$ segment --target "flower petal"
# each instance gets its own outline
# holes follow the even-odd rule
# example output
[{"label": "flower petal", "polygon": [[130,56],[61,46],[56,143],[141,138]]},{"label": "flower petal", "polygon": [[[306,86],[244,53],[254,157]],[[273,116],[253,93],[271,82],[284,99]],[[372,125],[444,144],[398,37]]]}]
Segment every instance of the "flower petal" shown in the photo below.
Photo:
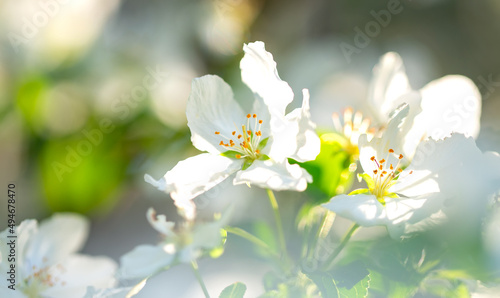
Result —
[{"label": "flower petal", "polygon": [[46,266],[55,264],[63,260],[71,254],[77,252],[83,247],[88,235],[90,222],[85,217],[77,214],[65,213],[60,213],[52,215],[52,217],[40,223],[37,233],[32,236],[26,249],[24,258],[30,261],[31,266],[36,266],[41,269]]},{"label": "flower petal", "polygon": [[415,156],[410,165],[401,175],[405,179],[398,179],[398,182],[391,189],[391,191],[410,197],[432,192],[443,192],[442,186],[450,185],[452,189],[457,187],[455,178],[461,171],[467,171],[470,169],[461,168],[464,164],[471,161],[481,164],[479,160],[481,158],[482,152],[477,148],[473,139],[460,134],[453,134],[452,136],[443,140],[434,140],[430,139],[421,143],[417,149]]},{"label": "flower petal", "polygon": [[283,163],[277,163],[271,160],[262,161],[257,159],[247,170],[239,171],[233,181],[234,185],[238,184],[249,183],[264,188],[268,188],[279,191],[283,190],[304,191],[307,187],[307,183],[312,181],[311,175],[305,170],[296,164],[291,165],[286,161]]},{"label": "flower petal", "polygon": [[243,46],[245,54],[240,63],[242,81],[256,94],[262,99],[269,108],[271,114],[275,113],[284,117],[286,107],[293,99],[294,94],[288,83],[281,80],[276,69],[276,63],[273,59],[273,55],[265,50],[265,44],[262,42],[254,42]]},{"label": "flower petal", "polygon": [[129,297],[127,294],[132,291],[135,287],[121,287],[113,288],[97,289],[93,287],[87,287],[87,289],[84,297],[82,298],[118,298]]},{"label": "flower petal", "polygon": [[152,208],[149,208],[147,212],[147,218],[152,227],[163,235],[167,237],[171,237],[175,234],[173,230],[175,224],[176,223],[167,221],[167,219],[165,215],[156,215],[156,211]]},{"label": "flower petal", "polygon": [[276,116],[272,118],[270,127],[272,137],[269,144],[269,151],[268,156],[277,162],[282,163],[288,158],[292,158],[298,161],[303,162],[315,159],[320,150],[320,141],[315,131],[315,124],[310,120],[309,103],[309,94],[306,88],[303,90],[304,98],[302,107],[294,110],[284,117],[278,117]]},{"label": "flower petal", "polygon": [[111,259],[106,257],[92,257],[75,254],[66,259],[58,268],[53,268],[52,274],[55,278],[60,272],[60,280],[53,286],[43,291],[43,297],[81,297],[86,293],[88,285],[98,289],[111,287],[115,285],[116,281],[114,277],[117,268],[117,264]]},{"label": "flower petal", "polygon": [[321,205],[339,215],[355,222],[362,226],[369,226],[386,225],[387,215],[384,206],[378,201],[374,195],[359,194],[357,195],[347,195],[343,194],[334,197],[327,203]]},{"label": "flower petal", "polygon": [[369,93],[368,101],[372,108],[380,123],[386,123],[389,118],[389,113],[402,103],[400,101],[396,102],[402,95],[412,91],[408,81],[402,59],[396,52],[390,52],[382,56],[379,62],[373,69],[373,78],[370,85],[368,95]]},{"label": "flower petal", "polygon": [[119,277],[125,279],[140,279],[148,277],[158,272],[171,264],[174,260],[175,254],[168,253],[160,246],[144,245],[140,245],[120,258],[120,270]]},{"label": "flower petal", "polygon": [[[397,182],[390,190],[407,197],[415,198],[417,197],[432,196],[432,202],[426,202],[418,211],[422,217],[433,215],[433,220],[436,221],[436,216],[440,215],[439,219],[446,218],[446,225],[449,229],[462,231],[455,241],[467,241],[468,237],[476,237],[481,230],[482,222],[490,204],[493,194],[500,189],[500,156],[490,153],[482,153],[476,146],[473,138],[458,134],[453,135],[440,141],[430,140],[421,143],[412,163],[401,175]],[[405,230],[414,229],[414,225],[409,225]],[[416,217],[412,216],[412,221],[416,221]],[[454,237],[450,233],[446,233],[450,237]],[[428,225],[427,220],[421,220]]]},{"label": "flower petal", "polygon": [[387,217],[387,223],[385,224],[391,237],[397,239],[404,235],[406,235],[427,230],[445,221],[447,216],[442,211],[444,204],[444,195],[440,193],[431,193],[420,196],[411,198],[385,198],[385,206]]},{"label": "flower petal", "polygon": [[374,155],[377,160],[386,159],[388,164],[397,164],[397,158],[388,154],[388,150],[391,149],[395,150],[395,153],[401,153],[403,141],[401,135],[404,123],[409,112],[409,104],[404,104],[394,111],[386,129],[381,137],[375,137],[368,141],[367,135],[361,135],[359,139],[359,148],[360,152],[359,159],[364,172],[370,174],[378,167],[376,165],[371,159]]},{"label": "flower petal", "polygon": [[[37,233],[38,229],[38,225],[36,220],[23,220],[20,225],[15,228],[16,233],[17,237],[17,255],[19,256],[16,260],[18,269],[20,267],[19,274],[19,278],[22,279],[26,277],[31,273],[31,269],[33,265],[26,261],[26,251],[29,247],[29,242],[32,237]],[[4,260],[9,254],[10,248],[7,244],[9,240],[8,236],[12,234],[9,233],[9,227],[0,233],[0,258],[0,268],[1,272],[5,272],[9,271],[9,263]],[[42,264],[33,264],[37,266]]]},{"label": "flower petal", "polygon": [[232,159],[218,155],[207,153],[203,153],[179,162],[174,168],[166,173],[163,178],[157,181],[147,174],[145,176],[145,181],[156,187],[160,190],[171,194],[173,201],[181,201],[190,200],[213,187],[224,180],[230,175],[241,169],[243,161]]},{"label": "flower petal", "polygon": [[191,133],[191,140],[194,146],[201,151],[206,151],[214,154],[218,154],[227,150],[218,144],[222,139],[220,135],[214,134],[217,131],[226,136],[230,136],[234,129],[234,125],[240,123],[246,119],[242,110],[238,103],[234,100],[234,96],[230,86],[219,77],[214,75],[207,75],[193,80],[191,93],[187,103],[186,112],[189,126]]},{"label": "flower petal", "polygon": [[286,119],[289,121],[298,123],[298,133],[293,143],[296,144],[296,151],[286,156],[289,158],[295,159],[300,162],[304,162],[314,160],[320,151],[320,140],[315,131],[316,125],[310,120],[309,93],[307,89],[303,89],[303,100],[302,107],[297,109],[286,115]]},{"label": "flower petal", "polygon": [[467,136],[477,137],[480,127],[481,103],[481,96],[477,87],[469,78],[457,75],[449,75],[429,83],[421,90],[422,96],[422,113],[416,118],[414,127],[421,129],[423,134],[434,139],[441,139],[449,135],[453,132],[465,134]]}]

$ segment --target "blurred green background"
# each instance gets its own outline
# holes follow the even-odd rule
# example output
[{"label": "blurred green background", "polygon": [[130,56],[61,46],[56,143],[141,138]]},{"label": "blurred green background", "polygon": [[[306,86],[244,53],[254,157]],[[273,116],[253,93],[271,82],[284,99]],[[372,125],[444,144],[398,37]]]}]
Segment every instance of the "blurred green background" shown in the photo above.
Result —
[{"label": "blurred green background", "polygon": [[[281,78],[289,83],[297,96],[302,88],[310,88],[313,119],[321,129],[332,130],[330,114],[347,106],[362,108],[372,68],[386,51],[397,51],[403,57],[412,86],[416,89],[446,74],[460,74],[470,77],[478,86],[483,96],[482,132],[477,142],[481,149],[500,151],[500,58],[500,3],[496,0],[391,0],[279,1],[215,0],[198,1],[80,0],[62,1],[0,0],[0,181],[5,194],[9,182],[17,184],[17,219],[44,218],[53,212],[70,211],[84,213],[95,220],[97,228],[116,235],[117,239],[126,238],[133,226],[146,227],[144,216],[147,206],[155,205],[163,212],[172,213],[173,205],[167,197],[142,181],[145,172],[159,178],[178,161],[197,153],[191,144],[185,116],[185,105],[193,78],[207,74],[217,74],[230,83],[243,106],[250,106],[252,95],[241,82],[239,71],[243,43],[262,40],[277,62]],[[367,23],[375,20],[374,15],[395,2],[402,8],[359,52],[346,59],[340,47],[341,42],[355,44],[356,27],[363,29]],[[260,207],[248,202],[253,198],[249,189],[231,188],[231,198],[247,198],[236,217],[244,218]],[[131,245],[118,248],[101,244],[91,244],[87,251],[117,256],[131,249]],[[223,204],[216,201],[206,204],[209,211],[218,210]],[[7,196],[2,195],[0,209],[4,219]],[[291,205],[299,205],[300,201],[296,194],[289,194]],[[3,219],[0,229],[4,229],[7,223]]]}]

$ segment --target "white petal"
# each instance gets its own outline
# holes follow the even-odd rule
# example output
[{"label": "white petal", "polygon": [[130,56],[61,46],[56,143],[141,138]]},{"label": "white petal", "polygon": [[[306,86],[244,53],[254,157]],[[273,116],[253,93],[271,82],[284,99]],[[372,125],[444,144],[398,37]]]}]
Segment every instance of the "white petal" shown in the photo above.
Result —
[{"label": "white petal", "polygon": [[43,296],[52,297],[82,297],[86,292],[88,285],[98,289],[112,287],[116,281],[114,277],[117,267],[116,263],[108,257],[92,257],[74,254],[61,263],[60,267],[52,269],[51,274],[55,277],[61,278],[54,286],[43,291]]},{"label": "white petal", "polygon": [[[466,241],[468,235],[474,237],[480,232],[483,219],[490,203],[492,195],[500,189],[500,156],[488,153],[484,154],[477,148],[473,139],[460,134],[454,134],[450,137],[439,141],[429,140],[422,143],[419,147],[412,163],[401,175],[397,183],[390,190],[409,197],[433,195],[432,202],[428,202],[417,211],[423,213],[422,217],[433,215],[434,222],[439,210],[441,214],[439,219],[446,217],[448,228],[461,231],[460,238]],[[407,230],[415,227],[409,226]],[[415,216],[411,219],[415,222]],[[422,222],[428,223],[428,219]],[[414,171],[410,175],[409,171]]]},{"label": "white petal", "polygon": [[311,175],[306,171],[296,164],[291,165],[286,161],[283,163],[277,163],[270,160],[263,161],[257,160],[246,170],[238,172],[233,182],[235,184],[249,183],[264,188],[268,188],[279,191],[283,190],[304,191],[307,187],[307,183],[312,181]]},{"label": "white petal", "polygon": [[192,221],[195,219],[196,215],[196,205],[192,199],[183,199],[181,200],[175,200],[174,203],[178,210],[178,214],[188,221]]},{"label": "white petal", "polygon": [[203,153],[179,162],[174,168],[166,173],[160,180],[156,181],[148,175],[144,176],[146,181],[159,189],[170,194],[175,201],[181,201],[190,200],[213,187],[241,168],[243,161],[232,159],[218,155],[207,153]]},{"label": "white petal", "polygon": [[377,160],[386,159],[387,164],[397,164],[397,158],[393,155],[388,155],[388,149],[394,149],[396,154],[401,153],[403,141],[401,134],[402,128],[409,112],[409,105],[405,104],[393,112],[393,113],[386,129],[380,138],[374,137],[369,142],[366,135],[361,135],[359,139],[359,145],[360,155],[359,159],[364,172],[370,174],[378,167],[371,159],[374,155]]},{"label": "white petal", "polygon": [[273,55],[265,50],[265,46],[263,42],[255,42],[243,46],[245,54],[240,63],[242,81],[256,94],[261,98],[269,108],[272,113],[276,113],[283,116],[287,105],[293,100],[293,94],[292,90],[288,84],[280,79],[276,67],[276,63],[273,59]]},{"label": "white petal", "polygon": [[370,85],[368,95],[368,100],[373,110],[377,116],[380,123],[387,123],[388,117],[391,111],[395,109],[401,103],[396,101],[400,96],[412,91],[406,75],[403,62],[400,56],[394,52],[390,52],[381,57],[379,64],[374,67],[373,72],[373,78]]},{"label": "white petal", "polygon": [[287,120],[289,121],[298,123],[298,134],[292,142],[296,146],[296,150],[291,154],[287,155],[287,157],[294,159],[300,162],[304,162],[314,160],[320,151],[320,140],[315,131],[316,125],[310,120],[309,93],[307,89],[303,89],[303,100],[302,107],[294,110],[286,116]]},{"label": "white petal", "polygon": [[[477,148],[473,139],[460,134],[455,134],[451,137],[437,141],[432,139],[422,142],[417,149],[416,154],[409,167],[402,172],[397,184],[392,187],[391,191],[402,194],[409,197],[432,192],[443,192],[443,186],[449,185],[453,188],[456,188],[456,178],[460,171],[467,171],[467,169],[459,169],[464,162],[474,161],[474,159],[479,159],[482,155],[481,151]],[[409,174],[412,170],[413,174]]]},{"label": "white petal", "polygon": [[82,298],[121,298],[126,297],[129,292],[134,288],[132,287],[121,287],[115,288],[97,289],[93,287],[87,287],[87,290],[84,297]]},{"label": "white petal", "polygon": [[440,193],[432,193],[412,198],[385,198],[386,203],[385,207],[387,215],[387,221],[386,226],[391,237],[397,239],[404,235],[427,230],[445,221],[446,217],[442,211],[446,197]]},{"label": "white petal", "polygon": [[481,103],[481,96],[478,89],[474,83],[466,77],[457,75],[449,75],[437,80],[433,81],[427,85],[421,90],[422,96],[422,113],[415,120],[415,126],[421,128],[426,136],[436,139],[440,139],[450,135],[453,132],[462,133],[468,136],[477,137],[480,127]]},{"label": "white petal", "polygon": [[[16,242],[16,246],[18,258],[16,258],[17,267],[19,268],[18,274],[21,279],[26,277],[30,274],[32,265],[30,260],[26,260],[26,251],[29,247],[29,242],[32,237],[37,233],[38,229],[37,220],[23,220],[20,225],[15,228],[15,230],[17,237]],[[9,231],[9,227],[0,233],[0,256],[4,258],[0,260],[0,269],[4,272],[8,271],[10,266],[9,262],[5,262],[5,257],[9,255],[10,247],[11,246],[7,245],[12,238],[8,238],[9,235],[13,235]],[[42,264],[34,264],[38,266]]]},{"label": "white petal", "polygon": [[163,235],[167,237],[171,237],[175,234],[173,230],[175,223],[173,222],[168,222],[165,215],[156,215],[156,211],[152,208],[149,208],[147,212],[147,217],[148,221],[154,229],[155,229]]},{"label": "white petal", "polygon": [[120,258],[120,277],[126,279],[134,279],[145,278],[158,272],[171,264],[176,254],[168,253],[160,246],[144,245],[139,245],[130,252]]},{"label": "white petal", "polygon": [[361,194],[355,195],[343,195],[334,196],[328,203],[322,204],[322,206],[334,212],[339,215],[355,222],[362,226],[370,226],[385,225],[387,221],[387,215],[384,206],[378,201],[374,195]]},{"label": "white petal", "polygon": [[78,251],[83,247],[88,235],[90,222],[85,217],[77,214],[65,213],[59,213],[52,216],[52,217],[40,223],[38,231],[29,241],[25,254],[25,258],[30,260],[31,264],[41,268],[45,266],[54,264],[64,259],[71,254]]},{"label": "white petal", "polygon": [[219,77],[214,75],[207,75],[193,80],[191,93],[187,103],[186,112],[188,123],[191,133],[191,140],[194,146],[201,151],[206,151],[217,154],[227,150],[218,144],[224,139],[214,133],[217,131],[226,136],[230,136],[235,126],[247,120],[239,104],[234,100],[234,96],[230,86]]}]

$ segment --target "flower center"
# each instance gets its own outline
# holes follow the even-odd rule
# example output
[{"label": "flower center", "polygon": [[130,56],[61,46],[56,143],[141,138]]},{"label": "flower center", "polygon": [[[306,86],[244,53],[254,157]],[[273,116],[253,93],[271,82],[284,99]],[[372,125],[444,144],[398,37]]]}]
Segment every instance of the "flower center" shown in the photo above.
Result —
[{"label": "flower center", "polygon": [[[25,286],[23,292],[29,297],[39,297],[41,292],[51,287],[58,286],[65,286],[66,282],[61,280],[57,275],[63,274],[65,270],[63,266],[59,264],[53,266],[47,266],[42,268],[38,268],[33,265],[31,274],[24,279]],[[46,259],[43,260],[46,262]]]},{"label": "flower center", "polygon": [[[389,191],[391,186],[393,186],[400,176],[403,170],[400,168],[401,160],[405,157],[401,154],[395,154],[393,149],[389,149],[386,159],[377,160],[377,159],[374,155],[370,158],[372,162],[376,165],[376,169],[374,170],[372,175],[373,183],[369,189],[371,194],[375,195],[379,201],[383,204],[385,204],[385,200],[384,197],[395,195]],[[391,163],[387,162],[391,156],[396,157],[398,161],[395,166]],[[412,170],[409,174],[413,174]]]},{"label": "flower center", "polygon": [[227,150],[236,152],[234,157],[239,159],[244,158],[252,160],[259,159],[261,154],[262,147],[266,146],[261,141],[262,134],[261,129],[263,121],[258,119],[256,114],[247,114],[246,125],[242,125],[240,130],[238,129],[232,132],[230,136],[226,136],[215,130],[215,134],[220,136],[224,139],[220,141],[219,145],[225,147]]},{"label": "flower center", "polygon": [[339,114],[335,113],[332,114],[332,118],[334,125],[335,129],[338,133],[342,134],[346,137],[349,142],[348,148],[346,150],[356,156],[358,152],[358,142],[359,136],[363,134],[367,134],[369,140],[373,137],[375,132],[375,128],[370,126],[370,118],[363,117],[362,113],[358,111],[353,114],[353,110],[350,106],[344,110],[343,116],[343,120],[340,119]]}]

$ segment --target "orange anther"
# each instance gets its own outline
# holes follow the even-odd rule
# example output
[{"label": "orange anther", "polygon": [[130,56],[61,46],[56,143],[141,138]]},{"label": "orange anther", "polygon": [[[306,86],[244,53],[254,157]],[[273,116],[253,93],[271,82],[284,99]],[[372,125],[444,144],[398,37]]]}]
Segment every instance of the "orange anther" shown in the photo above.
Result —
[{"label": "orange anther", "polygon": [[393,166],[394,165],[390,164],[390,170],[393,170]]},{"label": "orange anther", "polygon": [[412,171],[411,170],[409,174],[412,174],[414,172]]},{"label": "orange anther", "polygon": [[236,137],[239,139],[243,136],[240,134]]},{"label": "orange anther", "polygon": [[259,120],[258,123],[261,124],[264,122],[261,120]]},{"label": "orange anther", "polygon": [[400,168],[398,168],[398,171],[400,172],[404,171]]},{"label": "orange anther", "polygon": [[260,153],[260,150],[258,149],[254,152],[258,154]]},{"label": "orange anther", "polygon": [[383,168],[382,164],[381,166],[380,164],[379,169],[382,170]]},{"label": "orange anther", "polygon": [[220,141],[219,145],[222,145],[220,146],[224,145],[224,142],[223,141]]},{"label": "orange anther", "polygon": [[383,171],[382,174],[385,174],[383,175],[387,174],[387,171]]},{"label": "orange anther", "polygon": [[399,159],[402,159],[403,157],[403,155],[401,153],[399,156]]},{"label": "orange anther", "polygon": [[237,159],[241,158],[241,155],[240,154],[236,154],[235,156]]},{"label": "orange anther", "polygon": [[248,130],[247,133],[249,135],[251,135],[252,131],[250,130]]},{"label": "orange anther", "polygon": [[373,173],[376,174],[378,173],[378,170],[373,170]]},{"label": "orange anther", "polygon": [[247,114],[247,118],[251,118],[251,114]]},{"label": "orange anther", "polygon": [[256,118],[258,116],[255,114],[253,114],[253,118]]},{"label": "orange anther", "polygon": [[385,159],[382,159],[380,162],[381,164],[385,162]]},{"label": "orange anther", "polygon": [[215,131],[215,134],[218,135],[221,133],[219,131]]},{"label": "orange anther", "polygon": [[375,160],[375,156],[373,156],[370,158],[373,162]]},{"label": "orange anther", "polygon": [[394,153],[394,150],[393,149],[389,149],[389,153]]},{"label": "orange anther", "polygon": [[233,137],[236,133],[236,131],[233,131],[232,133]]}]

